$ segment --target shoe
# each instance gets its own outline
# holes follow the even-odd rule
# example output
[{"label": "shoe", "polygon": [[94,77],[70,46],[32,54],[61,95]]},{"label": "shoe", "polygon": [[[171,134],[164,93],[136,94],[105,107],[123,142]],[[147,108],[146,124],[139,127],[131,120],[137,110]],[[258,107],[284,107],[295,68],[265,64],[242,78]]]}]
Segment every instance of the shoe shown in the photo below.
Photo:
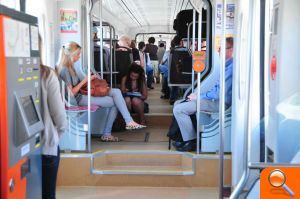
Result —
[{"label": "shoe", "polygon": [[136,125],[126,125],[125,129],[128,130],[136,130],[148,127],[143,125],[138,124]]},{"label": "shoe", "polygon": [[172,146],[176,148],[181,147],[186,143],[183,141],[173,141],[172,144]]},{"label": "shoe", "polygon": [[152,86],[148,87],[148,89],[155,89],[153,88],[155,87]]},{"label": "shoe", "polygon": [[184,152],[188,152],[195,151],[196,149],[196,140],[191,140],[186,142],[181,146],[176,148],[177,151]]}]

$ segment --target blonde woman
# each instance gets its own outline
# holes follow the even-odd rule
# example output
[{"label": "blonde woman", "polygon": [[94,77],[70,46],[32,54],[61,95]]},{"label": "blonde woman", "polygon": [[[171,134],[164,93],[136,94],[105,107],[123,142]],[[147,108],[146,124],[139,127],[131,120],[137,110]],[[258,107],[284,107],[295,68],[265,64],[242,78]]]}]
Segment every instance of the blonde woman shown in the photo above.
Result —
[{"label": "blonde woman", "polygon": [[[65,45],[61,48],[60,57],[57,65],[59,72],[60,76],[65,82],[77,101],[78,105],[84,106],[88,105],[88,97],[79,93],[80,89],[88,80],[87,76],[82,80],[80,80],[74,68],[74,63],[80,59],[81,49],[80,45],[75,42],[70,42]],[[145,126],[139,124],[133,121],[128,110],[125,102],[120,90],[112,88],[110,91],[108,96],[100,97],[91,97],[91,104],[100,106],[110,108],[110,110],[105,127],[103,136],[101,138],[102,141],[108,141],[115,142],[120,140],[116,137],[111,135],[111,131],[113,123],[119,110],[126,123],[126,129],[131,130],[144,128]],[[92,79],[98,78],[98,75],[92,75],[91,78]]]}]

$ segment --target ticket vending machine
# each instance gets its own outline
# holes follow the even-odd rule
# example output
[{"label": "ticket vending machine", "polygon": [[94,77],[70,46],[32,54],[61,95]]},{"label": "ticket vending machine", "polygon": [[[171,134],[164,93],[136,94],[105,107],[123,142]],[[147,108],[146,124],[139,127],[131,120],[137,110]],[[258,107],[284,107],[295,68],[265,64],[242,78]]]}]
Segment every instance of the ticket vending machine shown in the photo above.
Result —
[{"label": "ticket vending machine", "polygon": [[0,166],[1,172],[1,199],[10,199],[41,198],[41,163],[40,134],[44,127],[40,111],[40,74],[39,67],[40,63],[39,56],[38,33],[37,18],[0,5],[0,144],[1,154],[0,158],[1,162]]}]

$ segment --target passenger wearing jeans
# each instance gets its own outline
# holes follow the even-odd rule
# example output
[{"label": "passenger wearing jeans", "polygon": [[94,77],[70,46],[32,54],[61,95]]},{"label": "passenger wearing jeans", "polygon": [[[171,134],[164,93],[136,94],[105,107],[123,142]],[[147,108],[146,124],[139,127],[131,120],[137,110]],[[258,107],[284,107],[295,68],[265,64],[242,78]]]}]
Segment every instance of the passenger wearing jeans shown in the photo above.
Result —
[{"label": "passenger wearing jeans", "polygon": [[[182,102],[176,103],[174,107],[173,112],[180,129],[182,136],[184,142],[179,143],[175,143],[175,147],[180,151],[191,151],[196,149],[196,133],[191,120],[190,115],[195,114],[197,109],[197,88],[196,92],[189,95],[187,99]],[[225,102],[226,108],[231,107],[232,93],[232,81],[233,59],[233,37],[226,38],[226,51],[225,82]],[[220,83],[218,80],[209,91],[200,94],[201,99],[200,102],[200,107],[201,111],[215,112],[219,112],[219,99]],[[209,115],[201,112],[200,119],[200,124],[204,125],[210,123],[211,119]]]},{"label": "passenger wearing jeans", "polygon": [[43,148],[42,149],[42,199],[55,199],[56,183],[58,169],[60,158],[60,153],[58,145],[59,143],[59,139],[63,133],[67,125],[65,109],[60,90],[59,80],[55,72],[51,69],[45,66],[41,66],[41,89],[42,111],[42,115],[44,123],[44,129],[41,140]]},{"label": "passenger wearing jeans", "polygon": [[154,70],[154,74],[153,74],[156,80],[156,83],[160,83],[160,74],[158,66],[158,60],[157,53],[158,49],[157,45],[153,44],[155,43],[155,39],[154,37],[150,37],[148,40],[148,44],[146,46],[145,52],[149,54],[151,62],[152,65]]},{"label": "passenger wearing jeans", "polygon": [[[59,72],[60,76],[65,82],[71,92],[72,95],[74,95],[78,105],[84,106],[88,106],[88,96],[80,94],[81,87],[87,83],[88,78],[87,76],[82,80],[80,80],[74,69],[74,63],[78,61],[80,57],[81,48],[78,44],[74,42],[70,42],[62,47],[58,64],[57,68]],[[92,105],[97,105],[103,107],[110,108],[109,114],[107,118],[103,136],[101,138],[102,141],[114,142],[120,140],[116,137],[111,135],[111,131],[113,123],[119,110],[126,123],[126,129],[131,130],[138,129],[146,127],[135,122],[134,122],[128,111],[126,104],[120,90],[118,89],[111,89],[108,96],[99,97],[95,97],[91,96],[90,101]],[[101,78],[97,75],[92,75],[91,80],[97,78]]]},{"label": "passenger wearing jeans", "polygon": [[139,64],[143,67],[147,76],[147,87],[151,89],[154,89],[153,85],[152,87],[153,79],[153,66],[152,66],[150,58],[148,53],[145,53],[145,50],[146,46],[144,42],[139,42],[138,47],[139,48],[140,62]]}]

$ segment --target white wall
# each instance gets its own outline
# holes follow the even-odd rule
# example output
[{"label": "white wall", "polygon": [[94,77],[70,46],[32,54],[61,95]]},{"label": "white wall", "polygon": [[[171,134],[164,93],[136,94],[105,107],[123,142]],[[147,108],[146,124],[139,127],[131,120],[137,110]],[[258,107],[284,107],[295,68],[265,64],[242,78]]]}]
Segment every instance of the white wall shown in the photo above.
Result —
[{"label": "white wall", "polygon": [[14,9],[19,10],[20,8],[19,0],[0,0],[0,4],[1,4],[10,8]]},{"label": "white wall", "polygon": [[42,59],[45,65],[47,65],[53,67],[55,66],[56,59],[55,54],[56,49],[55,46],[55,42],[57,39],[57,33],[56,29],[57,25],[57,18],[55,12],[56,14],[57,6],[57,1],[49,0],[38,0],[40,1],[32,0],[27,0],[26,3],[26,12],[31,15],[38,17],[39,31],[43,41],[43,48]]}]

